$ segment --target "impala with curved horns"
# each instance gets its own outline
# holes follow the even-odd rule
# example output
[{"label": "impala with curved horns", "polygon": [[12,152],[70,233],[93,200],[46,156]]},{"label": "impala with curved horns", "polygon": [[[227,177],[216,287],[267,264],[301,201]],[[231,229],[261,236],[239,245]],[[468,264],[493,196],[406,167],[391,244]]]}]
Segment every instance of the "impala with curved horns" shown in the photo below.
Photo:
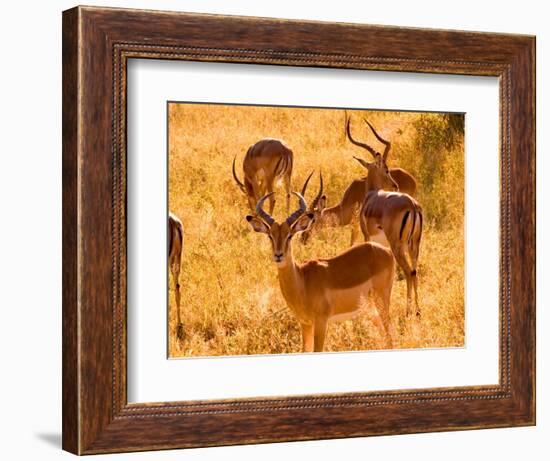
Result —
[{"label": "impala with curved horns", "polygon": [[[368,170],[366,185],[367,191],[359,213],[360,226],[366,242],[378,234],[383,233],[389,244],[398,264],[404,272],[407,285],[407,317],[411,312],[412,293],[414,292],[416,315],[420,317],[420,310],[418,302],[417,268],[422,231],[423,218],[422,209],[418,202],[409,195],[399,192],[387,192],[393,190],[397,190],[397,186],[386,164],[386,156],[380,154],[366,144],[354,141],[354,144],[376,153],[374,162],[368,162],[361,158],[353,157]],[[349,126],[348,122],[348,132],[350,139]]]},{"label": "impala with curved horns", "polygon": [[[371,130],[378,141],[384,145],[384,152],[381,154],[365,143],[354,140],[351,135],[350,128],[350,122],[351,118],[348,118],[346,125],[346,134],[351,143],[368,151],[372,156],[374,161],[378,157],[376,156],[381,155],[384,163],[386,164],[388,155],[391,148],[391,143],[380,136],[375,129],[367,119],[363,119],[363,120]],[[414,177],[404,169],[395,167],[389,169],[390,174],[394,181],[397,185],[399,192],[405,193],[412,196],[416,194],[417,183]]]},{"label": "impala with curved horns", "polygon": [[[322,200],[318,201],[316,205],[310,210],[316,214],[315,224],[312,229],[320,227],[337,227],[351,225],[351,239],[350,244],[353,245],[356,239],[359,221],[358,214],[367,192],[367,177],[363,177],[352,182],[345,191],[340,202],[334,206],[326,207],[326,197]],[[389,172],[400,192],[406,193],[412,196],[416,193],[416,181],[412,175],[406,171],[400,168],[390,168]],[[350,129],[350,118],[347,118],[345,130],[348,140],[355,145],[364,148],[376,159],[377,155],[381,155],[385,162],[391,147],[391,143],[381,138],[372,125],[365,119],[365,123],[369,126],[378,140],[384,144],[385,147],[383,155],[377,152],[366,144],[353,139]],[[312,232],[306,232],[302,234],[302,242],[306,244]],[[302,195],[305,195],[305,189],[302,189]],[[395,190],[392,183],[391,190]]]},{"label": "impala with curved horns", "polygon": [[[287,198],[287,214],[289,209],[291,180],[293,165],[293,152],[280,140],[268,138],[257,142],[249,148],[243,161],[243,167],[244,179],[242,183],[237,176],[235,166],[236,156],[233,161],[232,171],[234,179],[240,189],[247,197],[250,209],[253,210],[258,200],[267,193],[273,192],[275,184],[283,180]],[[272,213],[275,206],[275,200],[272,194],[270,197],[270,213]]]},{"label": "impala with curved horns", "polygon": [[256,214],[245,217],[255,231],[266,234],[270,239],[274,261],[277,265],[279,283],[282,294],[288,306],[300,323],[302,335],[302,351],[307,352],[319,352],[323,350],[329,321],[342,320],[356,315],[366,303],[370,294],[376,299],[373,319],[386,341],[387,347],[393,347],[393,329],[390,322],[389,308],[395,269],[394,258],[388,249],[375,243],[367,242],[353,247],[333,258],[309,260],[302,264],[295,263],[292,252],[292,237],[308,229],[314,219],[314,215],[307,212],[307,205],[301,194],[293,192],[299,199],[300,207],[281,223],[276,222],[272,216],[263,210],[263,205],[270,193],[261,198],[256,207]]},{"label": "impala with curved horns", "polygon": [[176,326],[176,335],[179,340],[184,339],[184,331],[183,324],[181,320],[180,305],[180,282],[179,278],[181,269],[181,262],[184,242],[183,231],[183,225],[180,219],[173,213],[169,211],[168,222],[168,264],[174,281],[175,291],[177,325]]}]

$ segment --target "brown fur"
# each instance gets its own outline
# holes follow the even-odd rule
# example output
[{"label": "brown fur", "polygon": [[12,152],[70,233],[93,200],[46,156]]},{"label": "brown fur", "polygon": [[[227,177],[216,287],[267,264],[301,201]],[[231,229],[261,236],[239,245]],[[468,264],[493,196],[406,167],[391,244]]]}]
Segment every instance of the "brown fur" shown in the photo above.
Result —
[{"label": "brown fur", "polygon": [[366,242],[381,230],[384,234],[389,243],[397,262],[404,272],[407,284],[407,315],[410,315],[411,298],[414,291],[416,315],[420,317],[420,310],[418,302],[417,277],[417,268],[422,230],[422,209],[418,202],[409,195],[398,192],[388,192],[384,190],[387,174],[381,164],[369,164],[369,174],[367,182],[368,191],[359,214],[360,226]]},{"label": "brown fur", "polygon": [[[336,227],[352,225],[350,245],[353,245],[356,239],[357,229],[359,222],[359,211],[367,193],[367,176],[353,181],[345,191],[340,202],[332,207],[320,208],[312,211],[317,214],[315,223],[310,231],[302,233],[302,242],[306,243],[314,229],[324,227]],[[406,171],[400,168],[389,168],[390,175],[398,186],[398,190],[411,196],[414,196],[416,192],[416,180]]]},{"label": "brown fur", "polygon": [[300,265],[294,261],[291,244],[293,236],[308,229],[314,221],[314,213],[304,213],[293,223],[289,224],[286,220],[282,223],[273,222],[269,224],[257,216],[246,216],[254,230],[268,235],[272,244],[273,259],[278,265],[279,284],[285,301],[300,323],[302,329],[303,351],[307,352],[323,350],[329,320],[342,316],[350,316],[357,313],[370,294],[374,295],[376,306],[374,321],[386,337],[389,348],[393,346],[389,310],[395,268],[395,264],[391,251],[375,243],[368,242],[353,247],[333,258],[310,260]]},{"label": "brown fur", "polygon": [[[282,141],[275,139],[268,138],[259,141],[250,147],[247,152],[243,161],[243,167],[244,179],[242,184],[238,179],[235,170],[235,159],[233,163],[233,172],[234,178],[237,184],[246,195],[250,209],[253,210],[259,199],[266,194],[272,192],[278,180],[283,179],[287,198],[287,211],[288,213],[291,187],[291,179],[293,167],[293,152]],[[270,198],[270,213],[272,213],[275,206],[275,199],[272,195]]]},{"label": "brown fur", "polygon": [[170,212],[168,219],[168,260],[170,271],[174,280],[177,315],[176,335],[179,340],[183,340],[184,336],[184,331],[183,324],[181,320],[180,303],[180,280],[181,262],[184,242],[183,231],[183,227],[182,223],[176,215]]}]

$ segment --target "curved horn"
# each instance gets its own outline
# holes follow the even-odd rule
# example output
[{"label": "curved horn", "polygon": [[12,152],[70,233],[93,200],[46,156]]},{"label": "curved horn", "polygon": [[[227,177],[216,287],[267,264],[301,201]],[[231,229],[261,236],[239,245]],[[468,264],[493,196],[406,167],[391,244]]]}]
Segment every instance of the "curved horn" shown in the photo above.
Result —
[{"label": "curved horn", "polygon": [[308,177],[307,178],[302,188],[301,195],[304,196],[307,189],[308,184],[314,172],[314,170],[312,170],[312,171]]},{"label": "curved horn", "polygon": [[266,199],[267,199],[274,194],[274,192],[270,192],[262,197],[257,203],[256,208],[256,214],[261,218],[270,226],[275,222],[274,218],[269,214],[263,210],[263,205]]},{"label": "curved horn", "polygon": [[321,198],[323,194],[323,180],[322,173],[320,170],[320,183],[319,190],[317,195],[313,201],[310,209],[313,210],[317,207],[318,203]]},{"label": "curved horn", "polygon": [[365,117],[364,121],[369,127],[370,128],[377,139],[379,141],[386,146],[383,154],[383,160],[385,161],[391,147],[391,143],[388,141],[384,139],[378,134],[374,128],[366,118]]},{"label": "curved horn", "polygon": [[233,175],[234,179],[243,192],[247,191],[246,190],[244,184],[238,179],[235,168],[236,156],[235,156],[233,161],[232,170]]},{"label": "curved horn", "polygon": [[306,211],[307,207],[305,200],[302,195],[297,192],[293,191],[292,193],[298,197],[299,199],[300,204],[299,208],[286,219],[287,224],[290,226]]},{"label": "curved horn", "polygon": [[365,149],[369,152],[376,158],[376,151],[371,147],[365,143],[360,142],[353,139],[351,135],[350,126],[351,116],[347,121],[346,126],[346,130],[347,136],[350,141],[353,144],[357,146]]}]

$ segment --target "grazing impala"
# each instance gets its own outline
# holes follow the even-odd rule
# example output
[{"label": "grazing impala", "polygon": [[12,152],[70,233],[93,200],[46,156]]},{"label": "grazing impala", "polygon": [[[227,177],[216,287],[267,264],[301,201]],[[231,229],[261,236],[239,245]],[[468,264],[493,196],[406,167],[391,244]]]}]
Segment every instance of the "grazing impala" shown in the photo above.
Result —
[{"label": "grazing impala", "polygon": [[389,310],[395,267],[394,258],[389,250],[375,243],[368,242],[355,246],[333,258],[310,260],[302,264],[295,263],[292,253],[292,236],[309,229],[314,219],[314,215],[307,212],[307,205],[301,194],[293,192],[299,199],[301,206],[282,223],[276,222],[272,216],[263,210],[263,205],[270,193],[261,198],[256,207],[256,214],[245,217],[255,231],[268,235],[271,242],[274,261],[277,265],[280,288],[288,306],[300,322],[302,334],[302,348],[304,352],[319,352],[323,350],[328,322],[349,318],[357,314],[366,302],[370,294],[374,295],[376,306],[374,320],[387,342],[387,347],[393,347]]},{"label": "grazing impala", "polygon": [[378,234],[383,233],[389,244],[399,266],[403,269],[407,284],[407,316],[411,314],[411,300],[413,290],[415,298],[416,315],[420,317],[417,289],[417,267],[422,230],[423,218],[421,207],[416,200],[409,195],[399,192],[388,192],[397,190],[397,186],[386,164],[386,156],[379,153],[366,144],[354,141],[349,130],[349,120],[348,123],[348,136],[354,144],[370,151],[376,159],[372,162],[368,162],[361,158],[353,157],[368,170],[366,185],[367,191],[359,213],[360,226],[366,242]]},{"label": "grazing impala", "polygon": [[[351,246],[355,242],[357,234],[358,214],[367,192],[367,177],[363,177],[352,182],[345,191],[340,202],[336,205],[325,208],[326,198],[317,202],[310,211],[316,214],[316,219],[313,227],[337,227],[351,225]],[[416,181],[412,175],[406,171],[400,168],[390,168],[389,172],[395,184],[390,184],[393,191],[396,184],[398,191],[414,196],[416,192]],[[371,147],[364,143],[357,141],[351,136],[350,127],[350,119],[348,118],[346,124],[346,134],[351,143],[365,149],[376,159],[377,154]],[[364,120],[376,137],[386,147],[382,156],[384,163],[385,163],[391,147],[391,143],[381,138],[372,125],[366,120]],[[302,242],[306,243],[310,236],[311,232],[306,232],[302,234]]]},{"label": "grazing impala", "polygon": [[[235,167],[236,157],[234,158],[232,170],[234,179],[241,190],[247,197],[250,209],[253,210],[258,200],[267,193],[273,192],[275,184],[283,180],[287,198],[287,214],[289,208],[291,181],[293,162],[293,152],[282,141],[275,139],[263,139],[251,146],[248,150],[243,161],[244,182],[240,181],[237,176]],[[270,213],[273,213],[275,202],[273,195],[270,195]]]},{"label": "grazing impala", "polygon": [[179,218],[171,212],[169,212],[168,223],[168,262],[171,273],[173,277],[175,288],[176,312],[177,318],[176,335],[179,340],[184,339],[184,331],[183,324],[181,320],[180,305],[180,285],[179,278],[181,267],[181,262],[183,247],[183,225]]}]

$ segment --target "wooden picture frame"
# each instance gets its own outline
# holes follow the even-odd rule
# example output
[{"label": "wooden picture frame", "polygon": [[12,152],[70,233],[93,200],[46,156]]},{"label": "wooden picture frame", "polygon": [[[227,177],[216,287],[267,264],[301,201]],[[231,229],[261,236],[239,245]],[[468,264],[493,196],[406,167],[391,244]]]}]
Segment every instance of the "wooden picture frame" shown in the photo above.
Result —
[{"label": "wooden picture frame", "polygon": [[[78,454],[85,454],[392,434],[531,425],[535,424],[535,37],[528,36],[344,24],[86,7],[79,7],[63,12],[63,449]],[[126,396],[126,270],[125,223],[126,63],[132,58],[207,61],[490,76],[500,77],[501,228],[499,385],[493,386],[459,387],[273,398],[128,404]]]}]

